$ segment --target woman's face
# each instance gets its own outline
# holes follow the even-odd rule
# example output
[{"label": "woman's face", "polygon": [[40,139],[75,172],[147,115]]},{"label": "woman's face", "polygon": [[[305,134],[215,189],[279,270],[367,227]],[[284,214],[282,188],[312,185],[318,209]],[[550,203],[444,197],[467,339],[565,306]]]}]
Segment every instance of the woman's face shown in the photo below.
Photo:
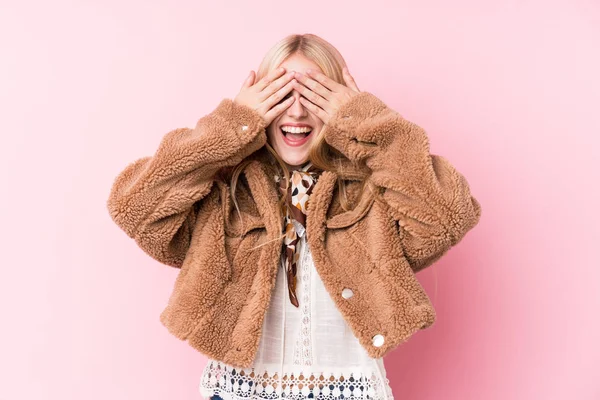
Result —
[{"label": "woman's face", "polygon": [[[309,149],[313,140],[319,133],[323,127],[323,122],[314,114],[303,106],[299,99],[301,95],[298,91],[294,89],[281,101],[290,96],[294,97],[295,101],[275,119],[272,122],[267,128],[267,137],[269,143],[291,170],[299,167],[307,162]],[[284,67],[286,72],[293,71],[297,71],[305,74],[305,70],[309,68],[315,70],[322,72],[320,68],[314,63],[301,55],[295,54],[284,61],[277,67]],[[300,132],[293,132],[294,130],[298,131],[298,128],[291,128],[295,126],[307,127],[312,130],[307,134],[303,132],[307,129],[300,129]]]}]

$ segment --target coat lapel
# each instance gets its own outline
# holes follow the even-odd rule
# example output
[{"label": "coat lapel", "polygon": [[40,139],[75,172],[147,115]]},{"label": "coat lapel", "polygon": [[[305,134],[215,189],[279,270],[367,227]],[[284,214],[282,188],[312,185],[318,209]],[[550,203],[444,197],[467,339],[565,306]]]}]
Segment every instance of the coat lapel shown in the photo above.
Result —
[{"label": "coat lapel", "polygon": [[307,211],[306,221],[307,239],[312,248],[318,243],[322,246],[325,240],[326,216],[332,198],[333,190],[337,180],[337,175],[331,171],[323,171],[317,181],[311,194],[310,201]]},{"label": "coat lapel", "polygon": [[283,217],[277,205],[279,200],[279,194],[276,188],[276,184],[272,176],[270,176],[270,168],[259,160],[252,160],[246,167],[244,171],[252,196],[255,202],[260,215],[263,219],[269,240],[274,239],[282,234],[283,222]]},{"label": "coat lapel", "polygon": [[[353,209],[328,217],[327,213],[333,198],[333,193],[339,175],[332,171],[322,171],[312,191],[306,217],[306,227],[309,241],[324,242],[325,238],[325,229],[333,229],[347,227],[362,218],[368,212],[376,197],[366,188],[360,202]],[[278,207],[279,193],[273,177],[278,167],[263,155],[257,155],[244,170],[251,192],[265,226],[270,240],[282,235],[283,223],[283,217]],[[357,179],[364,178],[365,170],[350,163],[342,163],[340,166],[343,176],[348,179]]]}]

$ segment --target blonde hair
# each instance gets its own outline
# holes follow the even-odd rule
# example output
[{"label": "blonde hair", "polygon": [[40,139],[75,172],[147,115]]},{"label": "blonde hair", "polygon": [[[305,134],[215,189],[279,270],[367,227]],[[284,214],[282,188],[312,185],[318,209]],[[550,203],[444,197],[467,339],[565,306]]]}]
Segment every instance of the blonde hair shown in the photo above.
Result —
[{"label": "blonde hair", "polygon": [[[255,82],[261,79],[292,55],[297,54],[301,55],[318,65],[323,73],[331,79],[346,86],[343,76],[343,68],[346,64],[342,56],[336,48],[328,42],[316,35],[308,34],[292,34],[277,42],[265,55],[257,71]],[[340,174],[341,162],[343,155],[324,141],[323,129],[313,141],[309,150],[309,159],[318,170],[328,170],[338,173],[337,185],[341,195],[340,202],[343,209],[348,210],[349,204],[344,177]],[[246,158],[234,168],[230,188],[233,201],[241,220],[241,213],[235,195],[236,187],[239,175],[251,160]],[[290,181],[290,172],[285,163],[268,142],[265,146],[280,167],[287,187]],[[287,193],[281,196],[278,205],[280,210],[286,199]],[[365,187],[365,180],[363,180],[358,198],[362,197]]]}]

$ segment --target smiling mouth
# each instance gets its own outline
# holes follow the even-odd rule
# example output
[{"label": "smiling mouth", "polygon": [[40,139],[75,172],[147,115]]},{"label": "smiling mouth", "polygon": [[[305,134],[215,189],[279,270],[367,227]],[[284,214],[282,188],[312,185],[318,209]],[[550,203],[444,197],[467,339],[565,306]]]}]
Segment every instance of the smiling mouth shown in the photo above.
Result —
[{"label": "smiling mouth", "polygon": [[301,128],[286,126],[281,126],[280,131],[282,134],[285,142],[289,145],[294,146],[298,146],[304,144],[308,139],[312,133],[314,129],[311,127],[301,127]]},{"label": "smiling mouth", "polygon": [[281,126],[280,129],[283,135],[291,139],[295,139],[293,138],[299,139],[303,138],[311,134],[314,128],[310,127],[301,127]]}]

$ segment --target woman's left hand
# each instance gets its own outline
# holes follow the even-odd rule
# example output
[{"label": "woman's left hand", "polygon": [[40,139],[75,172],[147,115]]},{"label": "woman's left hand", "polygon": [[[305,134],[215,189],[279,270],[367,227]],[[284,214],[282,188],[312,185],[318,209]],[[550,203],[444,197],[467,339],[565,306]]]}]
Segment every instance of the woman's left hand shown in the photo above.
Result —
[{"label": "woman's left hand", "polygon": [[327,125],[333,116],[340,107],[360,92],[353,78],[345,66],[343,69],[343,76],[347,86],[341,84],[334,81],[321,72],[313,70],[306,70],[307,75],[297,72],[294,74],[297,81],[292,87],[301,94],[300,102],[310,111],[316,115]]}]

